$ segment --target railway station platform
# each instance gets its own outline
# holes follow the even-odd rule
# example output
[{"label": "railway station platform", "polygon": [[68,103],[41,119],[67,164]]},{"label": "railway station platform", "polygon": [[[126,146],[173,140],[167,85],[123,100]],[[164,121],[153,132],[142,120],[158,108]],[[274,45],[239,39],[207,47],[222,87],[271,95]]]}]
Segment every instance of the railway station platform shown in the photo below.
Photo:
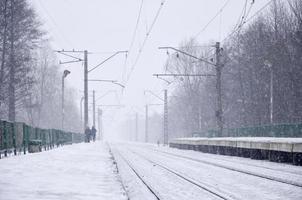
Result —
[{"label": "railway station platform", "polygon": [[200,151],[206,153],[210,153],[217,154],[234,156],[247,157],[254,159],[265,160],[269,160],[275,162],[282,162],[291,163],[295,165],[302,165],[302,138],[286,138],[264,137],[233,137],[213,138],[209,138],[195,137],[193,138],[180,138],[174,139],[169,142],[169,146],[174,148],[185,149]]}]

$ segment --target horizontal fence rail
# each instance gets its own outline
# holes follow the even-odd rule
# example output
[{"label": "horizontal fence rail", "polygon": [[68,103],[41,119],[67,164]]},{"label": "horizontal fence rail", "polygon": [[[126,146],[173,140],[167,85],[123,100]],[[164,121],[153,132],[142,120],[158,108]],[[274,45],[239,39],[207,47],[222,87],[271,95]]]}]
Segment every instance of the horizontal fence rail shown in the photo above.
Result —
[{"label": "horizontal fence rail", "polygon": [[[274,125],[253,126],[247,127],[231,128],[227,128],[223,129],[223,132],[222,137],[302,137],[302,124],[272,124]],[[211,129],[213,130],[202,131],[198,132],[200,131],[193,132],[193,137],[219,137],[219,131],[217,130]]]},{"label": "horizontal fence rail", "polygon": [[44,129],[30,126],[24,123],[16,122],[11,122],[0,120],[0,159],[2,156],[6,156],[11,153],[15,154],[22,152],[25,154],[30,151],[30,147],[34,145],[38,146],[40,150],[48,150],[61,145],[76,143],[84,142],[85,139],[84,134],[78,133],[68,132],[60,130],[54,129]]}]

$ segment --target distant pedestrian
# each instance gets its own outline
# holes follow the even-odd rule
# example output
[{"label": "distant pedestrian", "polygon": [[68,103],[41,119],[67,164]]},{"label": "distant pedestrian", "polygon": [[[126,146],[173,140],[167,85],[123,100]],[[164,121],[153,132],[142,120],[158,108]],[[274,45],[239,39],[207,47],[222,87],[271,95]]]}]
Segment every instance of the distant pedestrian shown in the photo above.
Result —
[{"label": "distant pedestrian", "polygon": [[96,133],[97,131],[94,126],[92,126],[91,133],[93,141],[95,142],[96,137]]},{"label": "distant pedestrian", "polygon": [[85,142],[89,142],[88,143],[90,142],[91,132],[90,128],[87,126],[85,130]]}]

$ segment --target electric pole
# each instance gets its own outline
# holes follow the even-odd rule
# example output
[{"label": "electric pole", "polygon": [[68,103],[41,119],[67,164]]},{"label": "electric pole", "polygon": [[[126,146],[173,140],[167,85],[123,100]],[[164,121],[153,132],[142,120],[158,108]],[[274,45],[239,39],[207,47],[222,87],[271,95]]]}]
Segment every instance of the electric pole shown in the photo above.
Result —
[{"label": "electric pole", "polygon": [[95,102],[95,90],[93,90],[93,125],[95,128],[95,105],[96,107]]},{"label": "electric pole", "polygon": [[164,92],[164,144],[168,144],[169,135],[168,134],[168,104],[167,89],[165,89]]},{"label": "electric pole", "polygon": [[[164,144],[168,144],[168,104],[167,93],[167,89],[165,89],[164,92],[164,99],[159,96],[151,91],[149,90],[145,90],[144,93],[149,92],[150,94],[163,102],[164,102],[164,109],[163,132],[163,142]],[[148,106],[148,105],[146,105],[146,138],[147,138],[146,143],[148,139]],[[151,105],[163,105],[161,104],[148,104]]]},{"label": "electric pole", "polygon": [[221,137],[223,133],[222,134],[223,128],[223,122],[222,117],[223,113],[222,108],[222,95],[221,82],[221,78],[222,66],[220,60],[221,54],[220,43],[218,42],[216,42],[215,49],[216,47],[216,52],[215,50],[216,56],[216,76],[217,80],[216,84],[217,94],[217,109],[216,114],[215,112],[217,118],[217,122],[219,134],[220,135],[217,135]]},{"label": "electric pole", "polygon": [[[65,62],[60,62],[60,64],[65,64],[79,62],[84,62],[84,131],[87,126],[88,128],[88,119],[89,121],[88,114],[88,73],[96,69],[115,56],[121,53],[126,53],[129,51],[118,51],[113,54],[94,67],[89,70],[88,69],[88,50],[80,51],[71,50],[73,51],[67,51],[63,49],[63,50],[56,51],[56,52],[73,59],[73,60]],[[84,53],[84,59],[79,58],[72,55],[67,54],[69,53]],[[114,83],[121,86],[123,86],[122,85],[116,82]],[[95,119],[94,121],[94,126],[95,124]]]},{"label": "electric pole", "polygon": [[181,53],[185,55],[193,58],[201,62],[203,62],[215,67],[216,73],[215,75],[213,74],[163,74],[155,74],[153,75],[157,77],[164,76],[175,76],[173,77],[179,76],[216,76],[216,80],[217,98],[217,109],[215,112],[215,114],[217,121],[218,130],[219,134],[218,136],[222,136],[223,126],[223,120],[222,99],[222,95],[221,80],[222,68],[223,66],[220,59],[221,57],[221,52],[220,43],[218,42],[217,41],[215,46],[216,52],[215,50],[216,58],[216,62],[215,64],[203,58],[198,57],[181,50],[174,47],[159,47],[159,49],[171,49],[177,52]]},{"label": "electric pole", "polygon": [[148,105],[146,105],[145,108],[145,141],[147,144],[148,140]]},{"label": "electric pole", "polygon": [[88,128],[88,53],[86,49],[84,52],[84,124],[85,130],[87,126]]}]

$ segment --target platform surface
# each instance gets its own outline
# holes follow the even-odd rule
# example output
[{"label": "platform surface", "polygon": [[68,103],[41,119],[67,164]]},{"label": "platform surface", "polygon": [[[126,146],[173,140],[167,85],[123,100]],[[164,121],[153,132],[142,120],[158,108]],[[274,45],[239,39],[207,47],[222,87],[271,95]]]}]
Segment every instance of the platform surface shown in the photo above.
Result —
[{"label": "platform surface", "polygon": [[94,143],[84,143],[65,146],[55,149],[38,153],[15,156],[5,158],[0,160],[0,199],[3,200],[60,200],[67,199],[86,200],[103,199],[122,200],[127,199],[118,175],[113,161],[108,149],[107,145],[100,142]]},{"label": "platform surface", "polygon": [[239,148],[243,148],[260,149],[277,151],[294,152],[302,152],[302,138],[284,138],[262,137],[231,137],[211,138],[194,137],[190,138],[180,138],[174,139],[169,142],[172,144],[176,144],[199,145],[222,146],[234,147]]}]

